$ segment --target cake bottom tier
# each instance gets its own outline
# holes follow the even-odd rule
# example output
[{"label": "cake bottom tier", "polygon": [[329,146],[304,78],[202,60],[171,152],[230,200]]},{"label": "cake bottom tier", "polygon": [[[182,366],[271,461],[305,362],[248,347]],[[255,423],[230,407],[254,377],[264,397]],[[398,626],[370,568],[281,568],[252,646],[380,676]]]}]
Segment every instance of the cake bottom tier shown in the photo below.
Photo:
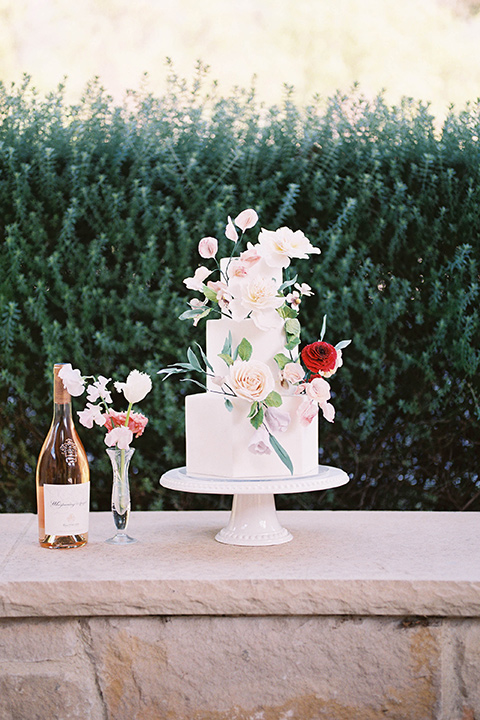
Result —
[{"label": "cake bottom tier", "polygon": [[284,397],[281,409],[289,413],[291,420],[285,432],[274,432],[275,437],[289,455],[293,465],[293,476],[272,448],[269,454],[256,454],[247,449],[255,431],[248,418],[250,402],[239,398],[232,398],[233,410],[229,412],[225,406],[223,396],[211,393],[201,393],[187,396],[185,405],[186,415],[186,466],[188,475],[202,477],[215,477],[227,479],[287,478],[315,474],[318,469],[318,416],[306,427],[301,425],[297,416],[297,411],[304,398],[296,396]]}]

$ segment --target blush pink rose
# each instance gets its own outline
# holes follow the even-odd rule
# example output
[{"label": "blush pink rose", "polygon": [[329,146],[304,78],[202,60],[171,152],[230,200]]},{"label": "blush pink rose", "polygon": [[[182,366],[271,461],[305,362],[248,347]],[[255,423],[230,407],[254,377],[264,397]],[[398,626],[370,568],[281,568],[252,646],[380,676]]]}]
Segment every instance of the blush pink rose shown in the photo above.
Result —
[{"label": "blush pink rose", "polygon": [[248,360],[250,361],[236,360],[230,367],[229,385],[237,396],[252,401],[261,401],[265,399],[274,388],[274,379],[270,369],[266,364],[260,361]]}]

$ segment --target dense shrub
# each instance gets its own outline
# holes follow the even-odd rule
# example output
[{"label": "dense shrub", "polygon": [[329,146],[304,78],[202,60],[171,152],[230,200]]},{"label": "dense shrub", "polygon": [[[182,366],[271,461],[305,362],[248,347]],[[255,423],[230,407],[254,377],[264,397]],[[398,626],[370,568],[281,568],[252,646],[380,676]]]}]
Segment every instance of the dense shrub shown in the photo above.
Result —
[{"label": "dense shrub", "polygon": [[[480,510],[478,459],[480,440],[479,326],[480,214],[480,105],[451,113],[439,130],[425,105],[405,101],[398,107],[388,107],[381,96],[368,103],[357,90],[298,109],[287,90],[282,107],[261,108],[252,92],[239,91],[226,99],[207,94],[200,73],[191,86],[173,77],[165,97],[132,92],[122,107],[114,106],[98,84],[92,82],[79,105],[68,106],[61,90],[41,99],[26,80],[22,87],[0,88],[0,472],[0,508],[4,511],[34,511],[34,464],[51,417],[51,369],[54,362],[69,361],[84,372],[121,376],[134,366],[154,377],[154,390],[140,408],[151,418],[146,434],[137,441],[133,465],[133,499],[136,509],[226,507],[230,499],[166,492],[157,483],[165,469],[184,464],[183,384],[155,376],[156,370],[182,357],[192,340],[204,340],[204,328],[177,321],[187,297],[182,281],[198,263],[196,244],[203,235],[222,237],[226,218],[249,206],[258,210],[263,227],[299,227],[323,251],[318,261],[301,267],[301,277],[317,292],[302,305],[303,339],[316,340],[324,313],[328,315],[327,341],[352,337],[341,373],[332,380],[338,419],[333,426],[321,424],[321,462],[341,466],[352,476],[349,485],[335,491],[279,497],[277,507],[304,508],[459,509]],[[100,430],[80,431],[92,458],[92,508],[108,510],[111,478]]]}]

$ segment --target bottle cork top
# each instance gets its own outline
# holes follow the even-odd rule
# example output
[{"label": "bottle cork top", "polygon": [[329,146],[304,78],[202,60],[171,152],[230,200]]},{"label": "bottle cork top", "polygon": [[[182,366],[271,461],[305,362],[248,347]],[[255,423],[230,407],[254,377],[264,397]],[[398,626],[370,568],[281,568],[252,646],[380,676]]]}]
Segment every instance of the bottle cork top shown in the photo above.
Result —
[{"label": "bottle cork top", "polygon": [[64,386],[62,379],[57,375],[63,366],[63,363],[59,363],[54,365],[54,404],[67,404],[71,402],[71,397],[70,395]]}]

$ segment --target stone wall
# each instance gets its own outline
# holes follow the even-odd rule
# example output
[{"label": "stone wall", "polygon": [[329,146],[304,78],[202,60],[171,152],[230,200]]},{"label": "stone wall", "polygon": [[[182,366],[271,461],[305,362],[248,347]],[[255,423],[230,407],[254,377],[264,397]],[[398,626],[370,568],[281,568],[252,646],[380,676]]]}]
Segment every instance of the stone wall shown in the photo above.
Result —
[{"label": "stone wall", "polygon": [[[139,513],[131,528],[141,541],[131,548],[112,548],[102,542],[108,536],[110,517],[105,513],[94,517],[89,546],[77,551],[46,551],[36,546],[35,518],[0,515],[0,720],[385,720],[480,720],[480,577],[478,517],[453,515],[377,513],[279,513],[295,539],[283,548],[232,548],[213,542],[214,533],[227,517],[225,513]],[[423,546],[424,570],[410,561],[407,540],[402,547],[394,528],[403,533],[408,522],[420,552]],[[361,544],[344,546],[339,538],[353,528],[370,535],[371,551],[364,555]],[[245,612],[223,614],[216,607],[229,583],[232,590],[228,601],[231,606],[235,595]],[[295,567],[298,613],[290,584],[282,601],[282,582],[291,581]],[[382,560],[386,542],[395,550],[388,571]],[[455,612],[449,615],[435,615],[446,599]],[[405,613],[407,605],[428,610],[422,616]],[[331,587],[328,566],[344,579]],[[354,613],[368,601],[372,605],[369,615]],[[439,546],[452,548],[436,561]],[[328,602],[337,612],[326,612]],[[378,530],[385,540],[380,548]],[[341,604],[350,610],[337,613]],[[185,611],[195,605],[196,614]]]},{"label": "stone wall", "polygon": [[4,720],[258,720],[435,720],[471,720],[480,717],[480,620],[343,617],[196,617],[146,617],[38,619],[7,619],[0,622],[0,717]]}]

